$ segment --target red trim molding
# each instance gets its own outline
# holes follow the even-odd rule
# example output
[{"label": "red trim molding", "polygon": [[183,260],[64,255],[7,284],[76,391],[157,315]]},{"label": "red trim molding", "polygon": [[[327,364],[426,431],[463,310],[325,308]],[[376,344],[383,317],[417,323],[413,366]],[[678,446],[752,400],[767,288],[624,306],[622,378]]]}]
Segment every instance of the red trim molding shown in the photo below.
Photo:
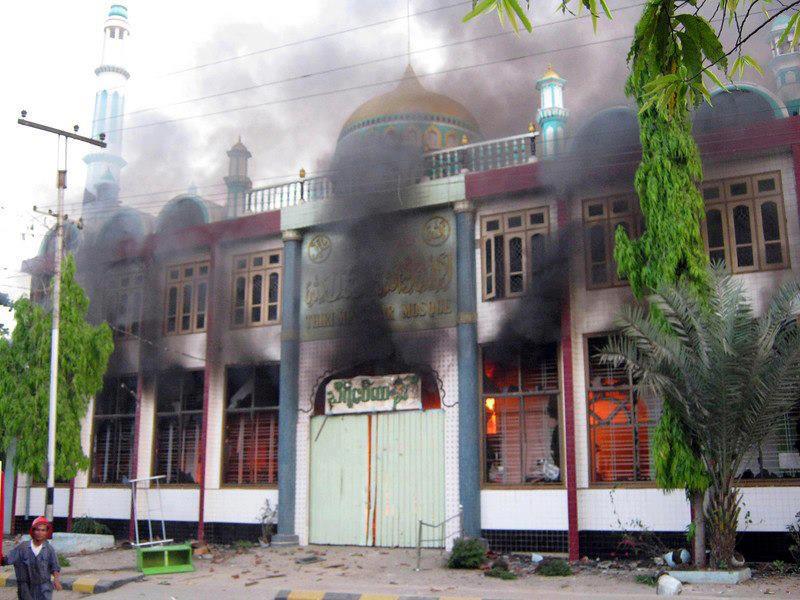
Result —
[{"label": "red trim molding", "polygon": [[[572,351],[572,338],[570,300],[569,295],[563,300],[561,316],[561,346],[563,369],[563,385],[566,462],[567,508],[568,512],[568,545],[569,557],[571,561],[578,560],[580,556],[579,547],[578,502],[577,497],[575,423],[573,386]],[[558,200],[558,222],[559,228],[566,227],[570,220],[568,201],[563,197]]]}]

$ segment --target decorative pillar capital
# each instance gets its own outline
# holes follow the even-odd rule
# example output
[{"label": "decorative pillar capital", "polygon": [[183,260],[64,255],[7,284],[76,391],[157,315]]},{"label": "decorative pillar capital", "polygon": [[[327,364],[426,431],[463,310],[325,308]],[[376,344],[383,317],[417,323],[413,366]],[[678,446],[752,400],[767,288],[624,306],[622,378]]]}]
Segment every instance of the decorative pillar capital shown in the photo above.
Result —
[{"label": "decorative pillar capital", "polygon": [[287,229],[282,232],[282,239],[284,242],[295,241],[302,241],[303,236],[301,231],[293,229]]},{"label": "decorative pillar capital", "polygon": [[475,208],[475,203],[471,200],[463,199],[465,200],[459,200],[453,203],[453,209],[455,213],[470,212],[474,212]]}]

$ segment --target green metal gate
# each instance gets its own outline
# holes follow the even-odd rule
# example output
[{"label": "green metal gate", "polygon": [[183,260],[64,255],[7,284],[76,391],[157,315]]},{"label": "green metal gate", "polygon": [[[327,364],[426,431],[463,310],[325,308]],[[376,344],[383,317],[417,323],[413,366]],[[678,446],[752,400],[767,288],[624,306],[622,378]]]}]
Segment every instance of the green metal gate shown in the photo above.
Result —
[{"label": "green metal gate", "polygon": [[[310,542],[321,544],[414,547],[416,543],[418,520],[436,524],[444,520],[444,411],[430,410],[311,418]],[[437,546],[434,541],[425,546]]]}]

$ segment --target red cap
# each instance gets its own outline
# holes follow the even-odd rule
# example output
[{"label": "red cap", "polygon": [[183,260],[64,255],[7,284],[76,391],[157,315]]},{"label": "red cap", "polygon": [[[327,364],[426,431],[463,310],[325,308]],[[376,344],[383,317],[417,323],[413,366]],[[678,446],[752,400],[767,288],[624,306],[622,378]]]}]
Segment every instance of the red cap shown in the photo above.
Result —
[{"label": "red cap", "polygon": [[47,539],[51,539],[53,534],[53,524],[47,520],[44,516],[38,516],[32,523],[29,533],[33,537],[34,528],[41,524],[45,524],[48,529]]}]

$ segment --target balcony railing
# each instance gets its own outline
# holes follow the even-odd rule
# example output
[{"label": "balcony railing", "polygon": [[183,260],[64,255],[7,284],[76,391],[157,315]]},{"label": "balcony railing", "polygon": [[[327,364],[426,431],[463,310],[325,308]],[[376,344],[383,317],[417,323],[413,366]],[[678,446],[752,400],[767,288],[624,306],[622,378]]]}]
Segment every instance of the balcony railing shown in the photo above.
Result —
[{"label": "balcony railing", "polygon": [[332,193],[331,181],[326,177],[313,177],[305,179],[253,189],[244,196],[244,213],[255,213],[276,210],[310,201],[316,201],[329,197]]},{"label": "balcony railing", "polygon": [[424,155],[426,174],[430,179],[438,179],[453,176],[459,174],[463,171],[475,172],[491,170],[523,164],[534,161],[535,155],[535,140],[538,135],[537,131],[525,134],[465,145],[427,153]]},{"label": "balcony railing", "polygon": [[[529,163],[535,160],[537,132],[474,143],[423,154],[423,171],[421,178],[438,179],[454,176],[466,171],[473,172],[485,171]],[[244,214],[271,211],[308,202],[323,200],[333,195],[332,183],[328,177],[303,178],[290,182],[253,189],[245,193],[242,209]]]}]

